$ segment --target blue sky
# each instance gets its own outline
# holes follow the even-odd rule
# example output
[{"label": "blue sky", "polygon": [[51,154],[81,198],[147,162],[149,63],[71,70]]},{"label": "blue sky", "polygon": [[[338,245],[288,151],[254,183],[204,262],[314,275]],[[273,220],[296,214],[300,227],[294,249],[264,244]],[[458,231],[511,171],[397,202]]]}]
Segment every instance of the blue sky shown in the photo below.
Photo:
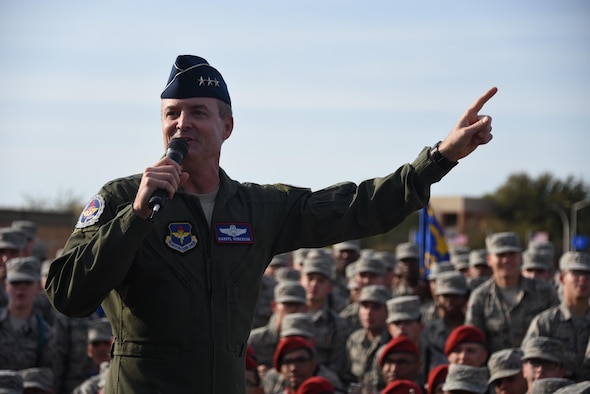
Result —
[{"label": "blue sky", "polygon": [[0,141],[3,153],[0,157],[0,207],[21,207],[28,196],[51,205],[62,195],[78,196],[82,204],[112,178],[140,172],[159,158],[163,151],[159,115],[159,96],[177,54],[199,54],[220,70],[229,85],[235,116],[235,129],[222,151],[221,165],[234,179],[262,183],[281,182],[318,189],[340,181],[359,182],[366,178],[385,175],[413,159],[422,148],[444,138],[463,111],[492,85],[500,90],[482,112],[493,116],[494,140],[464,160],[445,179],[432,187],[432,196],[478,196],[495,191],[512,173],[525,172],[534,177],[548,171],[561,180],[570,175],[590,183],[589,124],[590,86],[590,2],[586,1],[375,1],[293,1],[195,2],[105,1],[97,3],[66,1],[43,2],[23,0],[0,2]]}]

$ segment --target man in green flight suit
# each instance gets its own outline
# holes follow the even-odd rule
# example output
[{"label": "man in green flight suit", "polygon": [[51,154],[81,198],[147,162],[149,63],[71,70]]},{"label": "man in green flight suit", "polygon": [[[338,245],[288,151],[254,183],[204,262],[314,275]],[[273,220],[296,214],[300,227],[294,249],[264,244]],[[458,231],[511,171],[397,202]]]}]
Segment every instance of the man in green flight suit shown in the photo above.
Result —
[{"label": "man in green flight suit", "polygon": [[[414,163],[404,165],[387,177],[368,180],[360,184],[342,183],[318,191],[281,185],[260,185],[233,181],[219,166],[221,146],[232,133],[234,122],[227,85],[219,72],[200,56],[182,55],[177,58],[161,98],[161,114],[164,145],[177,138],[187,141],[188,151],[180,165],[166,155],[141,174],[115,180],[104,185],[84,210],[61,256],[52,263],[45,288],[55,308],[68,316],[87,316],[102,306],[111,324],[115,338],[105,393],[245,393],[245,353],[263,271],[274,255],[304,247],[321,247],[386,232],[402,221],[410,213],[426,205],[430,195],[430,185],[438,181],[461,159],[492,138],[490,117],[477,114],[498,89],[493,88],[483,95],[463,114],[450,134],[433,148],[424,148]],[[168,199],[165,209],[154,215],[148,201],[157,189],[165,189]]]}]

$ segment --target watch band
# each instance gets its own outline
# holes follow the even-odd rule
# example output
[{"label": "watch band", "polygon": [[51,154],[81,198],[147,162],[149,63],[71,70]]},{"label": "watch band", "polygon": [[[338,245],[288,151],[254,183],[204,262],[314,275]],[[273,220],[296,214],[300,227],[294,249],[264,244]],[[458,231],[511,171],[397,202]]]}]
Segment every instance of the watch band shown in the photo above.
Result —
[{"label": "watch band", "polygon": [[435,163],[441,168],[445,170],[450,170],[458,164],[458,162],[453,162],[448,159],[441,154],[438,148],[442,141],[438,141],[430,150],[430,159]]}]

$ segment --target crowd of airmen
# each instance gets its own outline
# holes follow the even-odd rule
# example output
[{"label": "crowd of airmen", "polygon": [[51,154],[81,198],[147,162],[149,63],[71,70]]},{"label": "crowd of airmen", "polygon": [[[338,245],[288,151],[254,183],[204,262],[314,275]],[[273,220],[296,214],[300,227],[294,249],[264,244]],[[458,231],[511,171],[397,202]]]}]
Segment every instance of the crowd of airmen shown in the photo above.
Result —
[{"label": "crowd of airmen", "polygon": [[[251,394],[400,393],[590,393],[590,255],[584,252],[567,252],[557,257],[551,242],[529,242],[524,251],[518,237],[513,231],[489,234],[485,249],[453,248],[450,260],[434,263],[425,275],[420,266],[419,247],[412,243],[398,244],[394,253],[361,248],[360,240],[352,240],[323,249],[303,249],[273,257],[261,281],[258,305],[245,359],[247,393]],[[101,393],[109,363],[113,339],[108,321],[101,310],[86,318],[68,318],[52,308],[43,290],[44,281],[50,262],[36,234],[35,222],[17,221],[0,231],[0,393],[35,393],[78,394]]]}]

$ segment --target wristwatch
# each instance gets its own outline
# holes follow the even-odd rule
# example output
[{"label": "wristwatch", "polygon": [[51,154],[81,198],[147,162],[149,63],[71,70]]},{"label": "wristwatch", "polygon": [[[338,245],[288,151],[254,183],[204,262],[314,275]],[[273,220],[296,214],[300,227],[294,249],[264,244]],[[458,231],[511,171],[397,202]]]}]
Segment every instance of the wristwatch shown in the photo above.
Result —
[{"label": "wristwatch", "polygon": [[442,141],[438,141],[430,150],[430,159],[435,163],[441,168],[448,171],[455,167],[458,163],[457,161],[453,162],[448,159],[441,154],[438,148]]}]

